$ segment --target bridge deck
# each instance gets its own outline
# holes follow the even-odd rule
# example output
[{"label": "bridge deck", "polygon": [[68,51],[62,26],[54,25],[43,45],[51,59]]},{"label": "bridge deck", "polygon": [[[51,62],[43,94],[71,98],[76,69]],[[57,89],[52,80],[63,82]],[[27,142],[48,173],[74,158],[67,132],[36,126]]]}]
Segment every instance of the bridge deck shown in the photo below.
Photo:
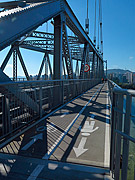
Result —
[{"label": "bridge deck", "polygon": [[[57,109],[54,113],[50,113],[49,115],[30,126],[26,128],[26,130],[8,140],[5,144],[1,145],[0,153],[0,157],[1,165],[0,163],[1,178],[6,179],[18,179],[18,177],[21,179],[27,179],[31,180],[38,179],[74,179],[104,179],[104,175],[109,173],[108,167],[109,169],[110,135],[109,117],[108,102],[108,89],[107,84],[99,84],[77,98]],[[99,168],[95,168],[95,166]]]}]

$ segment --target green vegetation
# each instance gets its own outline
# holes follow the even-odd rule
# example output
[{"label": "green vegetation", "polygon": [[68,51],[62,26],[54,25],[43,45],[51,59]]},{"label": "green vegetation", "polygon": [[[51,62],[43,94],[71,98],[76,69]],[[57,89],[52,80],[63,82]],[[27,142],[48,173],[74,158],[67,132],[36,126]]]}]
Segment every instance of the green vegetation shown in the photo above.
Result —
[{"label": "green vegetation", "polygon": [[[134,178],[135,163],[135,143],[131,142],[129,142],[129,151],[128,166],[128,175],[127,180],[133,180]],[[134,125],[133,121],[131,121],[131,127],[130,134],[134,139],[135,137],[135,123]]]}]

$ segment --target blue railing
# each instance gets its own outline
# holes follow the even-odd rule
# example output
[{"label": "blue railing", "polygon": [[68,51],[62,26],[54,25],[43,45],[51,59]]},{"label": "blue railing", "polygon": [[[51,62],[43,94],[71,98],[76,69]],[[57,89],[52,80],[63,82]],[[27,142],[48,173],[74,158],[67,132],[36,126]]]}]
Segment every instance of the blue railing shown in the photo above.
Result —
[{"label": "blue railing", "polygon": [[121,88],[111,81],[109,81],[109,86],[112,104],[111,119],[111,143],[110,168],[112,172],[114,179],[119,180],[119,179],[124,180],[134,180],[135,178],[135,92],[134,90],[130,90],[124,89]]}]

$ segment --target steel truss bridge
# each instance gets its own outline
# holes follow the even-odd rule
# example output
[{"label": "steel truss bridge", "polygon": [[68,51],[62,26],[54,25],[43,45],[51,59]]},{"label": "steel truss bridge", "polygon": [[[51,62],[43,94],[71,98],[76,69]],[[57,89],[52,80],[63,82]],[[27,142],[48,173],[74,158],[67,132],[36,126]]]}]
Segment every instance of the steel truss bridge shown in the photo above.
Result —
[{"label": "steel truss bridge", "polygon": [[[101,84],[101,80],[104,76],[104,65],[103,54],[92,41],[79,22],[66,0],[22,0],[9,2],[0,3],[0,53],[9,46],[9,50],[1,63],[0,72],[0,164],[1,173],[0,178],[14,179],[15,177],[12,171],[20,174],[19,179],[29,179],[43,178],[42,171],[48,172],[47,178],[53,179],[59,179],[69,176],[69,179],[86,179],[84,178],[96,179],[113,178],[120,179],[120,169],[122,163],[122,180],[127,180],[127,169],[129,150],[129,145],[127,145],[127,141],[135,142],[134,138],[130,137],[130,129],[125,126],[124,133],[122,130],[122,113],[125,114],[125,123],[129,126],[128,118],[131,118],[128,108],[129,106],[131,113],[132,99],[135,95],[133,92],[123,91],[117,85],[110,81],[106,83]],[[25,49],[28,51],[36,51],[44,55],[38,72],[36,77],[31,77],[27,68],[27,62],[23,57],[21,49]],[[4,72],[8,63],[12,57],[13,61],[13,78],[9,78]],[[42,32],[38,30],[39,26],[51,21],[53,32]],[[19,60],[25,76],[23,81],[18,81],[18,62]],[[123,103],[121,103],[126,95],[127,100],[126,111],[123,113]],[[123,147],[123,160],[121,163],[121,140],[124,137]],[[49,173],[48,169],[54,170],[57,167],[54,178]],[[85,64],[90,65],[90,71],[84,73]],[[98,136],[94,135],[95,139],[90,140],[91,134],[99,132]],[[16,167],[22,168],[24,175],[19,171]],[[111,122],[109,109],[112,105]],[[40,145],[32,146],[40,140]],[[85,156],[81,155],[88,151],[89,153]],[[44,77],[42,77],[44,67],[45,71]],[[110,135],[111,128],[111,144],[109,139]],[[57,160],[62,162],[54,162],[51,160]],[[28,167],[28,172],[25,167],[26,163]],[[73,35],[68,35],[71,30]],[[50,61],[53,55],[53,63]],[[41,143],[44,137],[45,143]],[[63,143],[69,144],[69,146],[63,145]],[[89,147],[84,149],[85,144]],[[110,97],[110,101],[108,103],[108,97]],[[75,162],[79,165],[71,164]],[[80,176],[77,176],[79,170]],[[94,129],[95,123],[97,127]],[[101,144],[105,144],[104,148]],[[38,158],[37,162],[34,158]],[[88,148],[91,147],[91,152]],[[85,117],[83,121],[83,114]],[[27,141],[32,138],[30,142]],[[93,143],[92,146],[89,142]],[[74,145],[78,146],[77,149]],[[10,168],[6,169],[9,165]],[[21,157],[24,157],[23,161]],[[83,159],[77,159],[78,157]],[[83,165],[80,165],[81,161]]]}]

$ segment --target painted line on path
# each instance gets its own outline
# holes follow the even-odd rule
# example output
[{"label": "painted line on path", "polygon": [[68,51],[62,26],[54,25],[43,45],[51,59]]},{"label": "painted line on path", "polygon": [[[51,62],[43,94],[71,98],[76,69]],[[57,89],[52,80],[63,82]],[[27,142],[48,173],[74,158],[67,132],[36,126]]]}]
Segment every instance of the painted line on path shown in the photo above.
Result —
[{"label": "painted line on path", "polygon": [[[105,134],[105,144],[104,159],[104,167],[109,167],[110,163],[110,132],[109,134],[110,127],[109,116],[108,118],[109,112],[109,106],[108,102],[109,104],[108,100],[109,96],[108,98],[108,94],[107,92],[106,105],[106,119]],[[108,85],[107,88],[108,90]]]},{"label": "painted line on path", "polygon": [[44,155],[42,159],[49,159],[50,157],[56,149],[60,143],[61,143],[65,136],[70,130],[79,117],[88,105],[100,90],[103,86],[103,84],[94,94],[91,98],[85,105],[81,110],[76,116],[71,123],[70,123],[66,129],[55,142],[52,147],[47,151],[49,152]]},{"label": "painted line on path", "polygon": [[93,88],[91,88],[89,89],[83,93],[79,95],[70,101],[61,106],[50,113],[37,121],[23,130],[22,131],[18,133],[14,136],[10,138],[6,141],[0,144],[0,150],[2,148],[12,141],[16,138],[24,133],[28,130],[32,128],[34,126],[41,122],[47,118],[52,115],[59,110],[66,106],[73,101],[80,97],[86,93],[91,89]]},{"label": "painted line on path", "polygon": [[62,118],[70,113],[68,112],[66,112],[60,116]]},{"label": "painted line on path", "polygon": [[[56,141],[54,144],[43,157],[42,159],[48,160],[53,153],[62,141],[66,135],[70,130],[79,117],[88,105],[96,95],[102,88],[104,85],[104,83],[94,94],[91,98],[85,105],[81,110],[76,116],[66,129]],[[31,174],[27,180],[36,180],[38,176],[39,175],[43,168],[44,167],[38,168],[38,165]],[[36,174],[33,178],[34,171],[35,173],[36,171],[35,175]],[[37,173],[38,171],[39,173]]]}]

